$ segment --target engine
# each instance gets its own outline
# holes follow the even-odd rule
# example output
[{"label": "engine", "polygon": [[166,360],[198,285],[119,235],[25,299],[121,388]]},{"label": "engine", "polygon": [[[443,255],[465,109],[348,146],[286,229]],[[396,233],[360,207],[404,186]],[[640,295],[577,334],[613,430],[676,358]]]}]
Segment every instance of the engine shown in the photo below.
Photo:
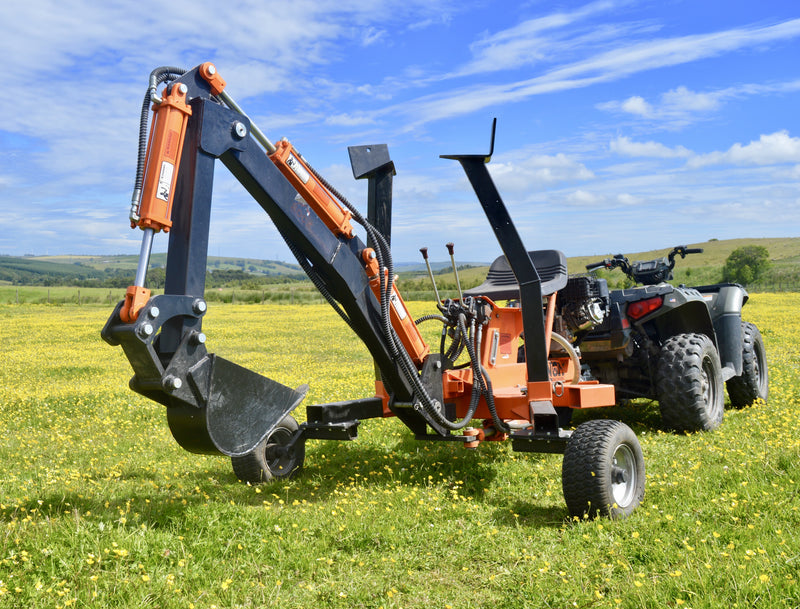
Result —
[{"label": "engine", "polygon": [[578,275],[570,277],[565,288],[559,292],[557,307],[562,328],[555,330],[568,336],[590,330],[603,322],[608,313],[609,293],[606,280],[588,275]]}]

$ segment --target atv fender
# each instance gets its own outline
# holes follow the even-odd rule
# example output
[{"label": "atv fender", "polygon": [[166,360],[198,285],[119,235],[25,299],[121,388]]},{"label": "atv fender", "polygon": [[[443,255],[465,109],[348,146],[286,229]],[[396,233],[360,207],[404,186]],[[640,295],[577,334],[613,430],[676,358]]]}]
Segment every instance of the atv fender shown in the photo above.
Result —
[{"label": "atv fender", "polygon": [[723,368],[723,375],[726,381],[733,376],[738,376],[742,374],[742,367],[743,339],[741,325],[741,317],[742,307],[749,297],[745,289],[737,284],[721,284],[713,286],[704,286],[698,289],[703,296],[709,311],[717,338],[717,346]]},{"label": "atv fender", "polygon": [[663,340],[675,335],[695,333],[707,335],[718,349],[716,336],[708,308],[702,300],[690,300],[673,309],[664,311],[659,315],[651,320],[658,336]]}]

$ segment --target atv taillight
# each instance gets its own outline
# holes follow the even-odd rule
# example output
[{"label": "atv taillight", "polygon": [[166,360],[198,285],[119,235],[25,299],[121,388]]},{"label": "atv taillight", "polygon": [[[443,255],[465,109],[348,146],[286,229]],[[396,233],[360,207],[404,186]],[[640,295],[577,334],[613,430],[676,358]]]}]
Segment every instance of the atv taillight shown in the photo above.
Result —
[{"label": "atv taillight", "polygon": [[637,320],[654,311],[661,307],[663,303],[663,296],[657,296],[648,299],[636,302],[630,303],[627,308],[627,315],[632,319]]}]

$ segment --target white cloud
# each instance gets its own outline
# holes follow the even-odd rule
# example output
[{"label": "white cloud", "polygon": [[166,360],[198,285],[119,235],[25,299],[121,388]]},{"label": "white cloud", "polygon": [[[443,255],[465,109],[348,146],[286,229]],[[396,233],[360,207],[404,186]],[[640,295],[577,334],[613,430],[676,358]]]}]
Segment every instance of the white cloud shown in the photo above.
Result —
[{"label": "white cloud", "polygon": [[[560,184],[565,184],[588,180],[594,177],[594,173],[583,164],[566,155],[560,153],[555,155],[533,155],[523,159],[511,162],[493,162],[489,167],[492,175],[503,192],[515,196],[519,193],[523,194]],[[503,156],[510,157],[510,153]]]},{"label": "white cloud", "polygon": [[625,112],[642,116],[648,116],[653,112],[651,107],[641,96],[634,96],[624,101],[621,105],[621,109]]},{"label": "white cloud", "polygon": [[593,207],[599,205],[604,201],[604,198],[586,190],[578,189],[569,194],[566,198],[566,201],[569,205],[579,207]]},{"label": "white cloud", "polygon": [[680,86],[675,89],[667,92],[662,96],[662,105],[666,107],[669,112],[705,112],[718,109],[720,104],[719,99],[721,95],[718,93],[701,93],[693,92],[684,86]]},{"label": "white cloud", "polygon": [[386,39],[387,35],[386,30],[369,27],[363,32],[361,42],[362,46],[367,47]]},{"label": "white cloud", "polygon": [[640,197],[635,196],[628,193],[622,193],[616,196],[616,200],[620,205],[625,206],[632,206],[641,204],[644,200]]},{"label": "white cloud", "polygon": [[[516,68],[545,61],[549,62],[551,57],[563,55],[565,45],[576,45],[575,32],[567,35],[566,28],[574,26],[594,15],[612,10],[623,3],[604,0],[587,4],[571,12],[557,12],[541,17],[526,20],[514,26],[487,36],[473,43],[470,48],[474,56],[473,60],[455,72],[455,76],[463,76]],[[593,28],[593,38],[603,35],[608,40],[612,35],[607,28]]]},{"label": "white cloud", "polygon": [[703,155],[699,155],[689,160],[687,164],[690,168],[699,168],[711,165],[723,164],[746,165],[767,165],[800,162],[800,138],[792,137],[784,130],[767,135],[763,135],[756,141],[752,141],[746,145],[736,143],[726,151],[722,152],[717,151]]},{"label": "white cloud", "polygon": [[352,113],[350,114],[339,114],[330,116],[325,119],[324,123],[331,125],[350,127],[375,124],[375,119],[371,114],[361,113]]},{"label": "white cloud", "polygon": [[674,148],[670,148],[660,143],[652,141],[646,142],[635,142],[626,137],[619,137],[610,142],[610,150],[618,154],[625,156],[638,157],[669,158],[688,157],[692,155],[691,151],[682,146],[678,146]]},{"label": "white cloud", "polygon": [[740,99],[744,97],[786,93],[800,90],[800,79],[778,83],[752,84],[744,84],[703,92],[696,92],[682,85],[661,94],[658,99],[651,102],[640,96],[634,96],[622,101],[612,101],[598,104],[597,108],[604,111],[629,114],[655,123],[661,126],[682,127],[698,119],[720,110],[725,102],[732,99]]},{"label": "white cloud", "polygon": [[615,101],[598,104],[598,109],[611,112],[618,112],[633,115],[639,118],[673,126],[682,126],[701,115],[707,114],[720,108],[722,100],[736,94],[730,89],[704,93],[694,92],[683,85],[662,94],[656,102],[650,102],[639,96],[633,96],[621,102]]}]

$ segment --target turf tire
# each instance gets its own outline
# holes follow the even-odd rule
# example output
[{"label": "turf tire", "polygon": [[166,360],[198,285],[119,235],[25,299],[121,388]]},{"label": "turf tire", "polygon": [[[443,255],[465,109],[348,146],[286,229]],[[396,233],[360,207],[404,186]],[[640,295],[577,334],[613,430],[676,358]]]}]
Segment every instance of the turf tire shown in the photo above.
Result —
[{"label": "turf tire", "polygon": [[562,464],[562,484],[564,496],[570,515],[578,518],[602,516],[618,519],[626,518],[643,500],[645,488],[645,466],[641,447],[633,431],[626,425],[618,421],[601,419],[588,421],[578,426],[568,441]]},{"label": "turf tire", "polygon": [[250,452],[244,455],[231,458],[234,473],[241,481],[253,484],[267,483],[274,478],[287,478],[297,474],[302,467],[305,456],[305,444],[302,439],[297,442],[289,453],[281,455],[274,452],[276,448],[287,445],[299,427],[293,416],[287,415],[269,435],[263,440]]}]

